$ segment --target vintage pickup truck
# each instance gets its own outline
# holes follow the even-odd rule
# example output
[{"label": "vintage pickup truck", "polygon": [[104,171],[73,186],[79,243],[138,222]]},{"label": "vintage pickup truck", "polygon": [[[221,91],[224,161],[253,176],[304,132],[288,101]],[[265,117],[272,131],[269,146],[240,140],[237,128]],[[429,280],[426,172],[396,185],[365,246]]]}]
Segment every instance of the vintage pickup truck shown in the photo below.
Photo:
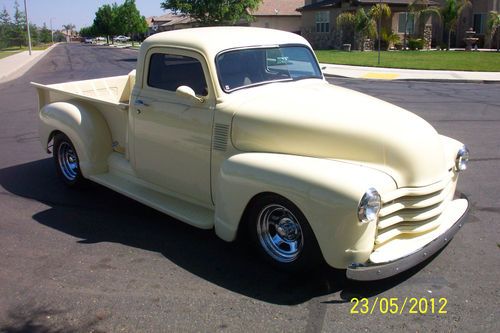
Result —
[{"label": "vintage pickup truck", "polygon": [[325,79],[309,43],[299,35],[267,29],[236,27],[213,27],[181,30],[156,34],[145,40],[139,52],[137,69],[128,75],[49,85],[35,84],[39,96],[40,140],[50,154],[51,142],[57,172],[67,185],[76,186],[88,179],[103,185],[196,227],[214,230],[220,238],[230,242],[240,237],[253,243],[257,252],[274,265],[289,271],[305,270],[325,262],[334,268],[345,269],[348,279],[375,280],[392,276],[420,263],[443,247],[461,227],[469,207],[468,199],[454,195],[459,172],[467,168],[469,152],[461,142],[438,134],[432,126],[418,116],[381,100],[330,84]]}]

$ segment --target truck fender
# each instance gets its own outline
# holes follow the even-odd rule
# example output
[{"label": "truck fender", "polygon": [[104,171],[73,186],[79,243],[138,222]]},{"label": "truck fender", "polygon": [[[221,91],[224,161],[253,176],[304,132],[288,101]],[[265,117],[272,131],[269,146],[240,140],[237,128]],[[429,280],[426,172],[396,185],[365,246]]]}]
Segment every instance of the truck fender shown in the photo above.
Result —
[{"label": "truck fender", "polygon": [[109,128],[104,118],[98,110],[90,104],[78,101],[71,100],[64,102],[57,102],[46,105],[40,111],[39,133],[42,144],[46,150],[47,146],[57,132],[63,132],[72,142],[78,155],[81,172],[84,177],[94,174],[106,172],[108,170],[107,159],[112,150],[112,141]]},{"label": "truck fender", "polygon": [[295,204],[305,216],[313,231],[326,261],[334,267],[344,268],[352,261],[369,256],[373,248],[376,227],[376,223],[362,224],[357,217],[357,207],[364,193],[371,187],[381,192],[396,190],[396,184],[390,176],[381,171],[356,164],[326,159],[292,155],[267,153],[242,153],[229,158],[222,163],[215,191],[215,231],[218,236],[227,241],[235,240],[246,209],[252,209],[248,205],[252,199],[263,193],[274,193],[286,198]]}]

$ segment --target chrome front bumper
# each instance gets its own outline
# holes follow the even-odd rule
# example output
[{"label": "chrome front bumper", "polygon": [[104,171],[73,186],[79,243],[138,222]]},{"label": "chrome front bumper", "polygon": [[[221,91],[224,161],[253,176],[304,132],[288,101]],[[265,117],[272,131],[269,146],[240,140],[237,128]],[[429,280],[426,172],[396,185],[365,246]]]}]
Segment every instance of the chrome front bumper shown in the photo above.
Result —
[{"label": "chrome front bumper", "polygon": [[[346,275],[348,279],[362,281],[369,281],[378,280],[390,277],[412,268],[430,257],[446,245],[464,224],[468,215],[470,204],[468,203],[466,211],[462,215],[448,230],[430,242],[422,248],[416,251],[411,254],[391,262],[380,264],[373,264],[353,263],[347,268]],[[462,195],[462,198],[468,201],[467,197]]]}]

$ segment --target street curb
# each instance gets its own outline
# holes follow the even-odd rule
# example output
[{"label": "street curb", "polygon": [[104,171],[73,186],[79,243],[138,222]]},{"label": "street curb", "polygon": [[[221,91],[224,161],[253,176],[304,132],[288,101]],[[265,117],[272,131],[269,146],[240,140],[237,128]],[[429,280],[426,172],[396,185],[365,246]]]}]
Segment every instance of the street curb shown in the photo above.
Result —
[{"label": "street curb", "polygon": [[20,77],[26,73],[43,58],[56,46],[60,44],[61,43],[54,43],[53,45],[46,49],[39,55],[33,59],[30,60],[17,69],[3,77],[0,77],[0,84],[6,83],[10,81],[14,80]]},{"label": "street curb", "polygon": [[421,78],[417,78],[395,79],[378,79],[357,77],[353,77],[331,74],[323,74],[327,78],[340,78],[358,80],[364,80],[380,82],[380,81],[391,82],[397,81],[402,82],[400,81],[407,82],[423,82],[446,83],[466,83],[487,84],[496,84],[500,83],[500,80],[482,80],[460,79],[443,79]]}]

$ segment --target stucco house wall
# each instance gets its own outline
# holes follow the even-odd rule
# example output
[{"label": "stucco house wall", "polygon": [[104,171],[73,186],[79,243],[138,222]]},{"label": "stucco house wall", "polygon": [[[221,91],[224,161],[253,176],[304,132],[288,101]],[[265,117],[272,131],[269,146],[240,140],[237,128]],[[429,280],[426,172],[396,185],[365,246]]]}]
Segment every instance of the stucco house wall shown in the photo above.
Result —
[{"label": "stucco house wall", "polygon": [[[337,48],[341,47],[340,29],[336,25],[336,18],[341,12],[350,11],[354,11],[361,6],[367,10],[378,2],[377,0],[304,0],[304,6],[300,10],[302,13],[302,33],[316,48]],[[488,14],[490,10],[500,11],[500,0],[472,0],[472,9],[464,11],[459,21],[457,30],[452,37],[452,47],[465,47],[464,39],[466,30],[472,27],[476,32],[479,41],[478,46],[489,45],[487,36],[486,23]],[[412,0],[386,0],[382,2],[390,6],[392,13],[391,18],[383,21],[382,26],[399,35],[401,42],[404,37],[404,27],[400,27],[404,19],[400,19],[400,15],[405,15]],[[426,24],[430,30],[430,34],[432,41],[432,46],[443,44],[447,39],[446,33],[440,20],[434,17],[429,17],[426,22],[418,22],[415,19],[415,26],[407,28],[414,31],[416,35],[422,35]],[[317,12],[328,12],[329,22],[329,32],[319,31],[316,26],[317,22]],[[429,0],[431,5],[440,6],[444,4],[445,0]],[[411,33],[408,33],[407,38],[413,37]]]}]

